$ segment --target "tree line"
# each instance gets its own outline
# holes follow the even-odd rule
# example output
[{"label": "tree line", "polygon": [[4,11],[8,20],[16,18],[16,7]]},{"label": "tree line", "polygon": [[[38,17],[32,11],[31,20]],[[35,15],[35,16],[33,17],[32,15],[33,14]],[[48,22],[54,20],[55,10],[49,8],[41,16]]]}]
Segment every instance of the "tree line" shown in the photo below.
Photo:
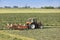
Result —
[{"label": "tree line", "polygon": [[[3,6],[5,7],[0,7],[1,8],[32,8],[30,6],[26,6],[22,7],[16,6],[10,7],[12,6]],[[48,6],[44,6],[46,7],[39,7],[42,9],[60,9],[60,5],[59,7]],[[33,8],[35,8],[34,6]]]}]

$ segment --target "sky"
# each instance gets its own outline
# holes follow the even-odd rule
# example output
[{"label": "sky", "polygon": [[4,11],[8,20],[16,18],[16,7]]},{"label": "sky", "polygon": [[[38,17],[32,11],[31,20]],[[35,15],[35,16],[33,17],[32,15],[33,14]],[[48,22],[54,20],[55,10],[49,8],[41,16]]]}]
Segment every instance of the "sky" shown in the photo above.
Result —
[{"label": "sky", "polygon": [[38,7],[51,6],[57,7],[60,6],[60,0],[0,0],[0,7],[8,6],[12,6],[10,7],[15,6],[24,7],[25,6]]}]

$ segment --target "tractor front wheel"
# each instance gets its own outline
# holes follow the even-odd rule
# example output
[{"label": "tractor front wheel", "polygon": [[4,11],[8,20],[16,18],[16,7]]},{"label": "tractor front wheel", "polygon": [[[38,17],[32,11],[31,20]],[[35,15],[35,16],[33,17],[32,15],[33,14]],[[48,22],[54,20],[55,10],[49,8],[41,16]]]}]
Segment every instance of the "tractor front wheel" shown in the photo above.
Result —
[{"label": "tractor front wheel", "polygon": [[42,24],[41,26],[38,27],[41,29],[43,29],[44,28]]}]

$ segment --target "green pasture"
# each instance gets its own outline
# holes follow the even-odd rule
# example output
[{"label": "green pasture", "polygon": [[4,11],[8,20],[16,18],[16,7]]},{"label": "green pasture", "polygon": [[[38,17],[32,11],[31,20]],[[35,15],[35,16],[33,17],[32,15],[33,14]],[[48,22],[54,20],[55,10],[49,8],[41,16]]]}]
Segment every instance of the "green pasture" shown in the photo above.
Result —
[{"label": "green pasture", "polygon": [[0,14],[0,29],[4,29],[5,28],[7,23],[11,23],[9,24],[13,23],[11,24],[17,23],[17,24],[21,23],[22,25],[25,24],[28,18],[35,17],[37,18],[38,22],[41,21],[42,22],[44,26],[60,26],[60,13],[48,13],[50,14],[46,13],[17,13],[19,14],[15,13],[8,13],[10,14],[6,13],[8,14]]}]

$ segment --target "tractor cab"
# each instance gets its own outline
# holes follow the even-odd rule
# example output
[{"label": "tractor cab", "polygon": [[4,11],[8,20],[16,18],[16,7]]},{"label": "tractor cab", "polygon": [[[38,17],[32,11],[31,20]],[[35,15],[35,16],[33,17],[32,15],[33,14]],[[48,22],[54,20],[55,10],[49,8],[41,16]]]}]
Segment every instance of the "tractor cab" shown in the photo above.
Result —
[{"label": "tractor cab", "polygon": [[27,22],[34,23],[38,22],[37,21],[37,19],[33,18],[29,18]]}]

